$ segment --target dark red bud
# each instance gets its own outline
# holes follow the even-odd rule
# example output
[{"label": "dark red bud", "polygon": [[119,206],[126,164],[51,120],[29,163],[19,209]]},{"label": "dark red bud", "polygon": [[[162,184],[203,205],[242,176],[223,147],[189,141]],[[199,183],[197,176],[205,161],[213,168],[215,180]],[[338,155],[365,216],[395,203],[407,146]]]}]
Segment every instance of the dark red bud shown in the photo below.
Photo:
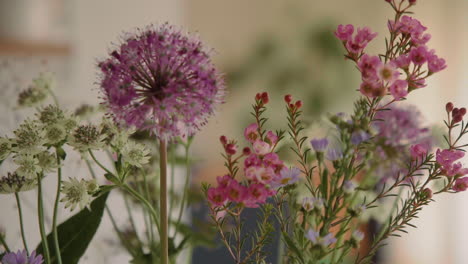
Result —
[{"label": "dark red bud", "polygon": [[237,148],[235,144],[230,143],[226,145],[225,149],[227,154],[232,155],[236,154],[237,150]]},{"label": "dark red bud", "polygon": [[289,104],[289,108],[292,108],[290,109],[294,108],[294,104]]},{"label": "dark red bud", "polygon": [[227,143],[227,137],[223,135],[223,136],[220,137],[220,142],[224,145],[228,144]]},{"label": "dark red bud", "polygon": [[295,105],[297,109],[301,108],[303,104],[301,100],[297,101],[296,101]]},{"label": "dark red bud", "polygon": [[454,107],[453,103],[449,102],[446,104],[446,110],[447,112],[451,112],[452,111]]},{"label": "dark red bud", "polygon": [[285,95],[284,99],[286,103],[287,103],[289,104],[292,100],[292,95],[288,94],[289,95]]},{"label": "dark red bud", "polygon": [[257,93],[255,97],[256,100],[258,101],[262,99],[262,94],[261,93]]},{"label": "dark red bud", "polygon": [[247,156],[248,155],[250,155],[251,151],[252,150],[248,147],[244,147],[243,150],[243,154]]},{"label": "dark red bud", "polygon": [[463,120],[463,116],[459,114],[455,115],[454,114],[452,121],[452,123],[457,123],[462,121]]},{"label": "dark red bud", "polygon": [[458,115],[459,111],[459,109],[458,108],[454,108],[452,111],[452,116]]},{"label": "dark red bud", "polygon": [[459,110],[459,114],[462,116],[464,116],[465,115],[467,110],[465,109],[467,108],[462,108]]},{"label": "dark red bud", "polygon": [[425,188],[422,192],[423,196],[427,199],[431,199],[433,194],[431,189],[427,188]]},{"label": "dark red bud", "polygon": [[409,0],[409,2],[411,5],[415,5],[417,1],[418,0]]},{"label": "dark red bud", "polygon": [[267,92],[263,92],[261,96],[261,97],[263,104],[267,104],[269,101],[269,96]]}]

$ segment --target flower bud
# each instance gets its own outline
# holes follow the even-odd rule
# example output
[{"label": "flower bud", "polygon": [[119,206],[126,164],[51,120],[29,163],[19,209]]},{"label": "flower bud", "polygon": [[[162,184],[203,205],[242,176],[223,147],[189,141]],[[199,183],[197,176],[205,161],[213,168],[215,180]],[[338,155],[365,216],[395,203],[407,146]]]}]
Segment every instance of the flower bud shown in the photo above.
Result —
[{"label": "flower bud", "polygon": [[257,93],[255,97],[256,100],[258,101],[262,99],[262,94],[261,93]]},{"label": "flower bud", "polygon": [[453,124],[460,122],[463,120],[463,116],[459,114],[455,115],[454,114],[452,121]]},{"label": "flower bud", "polygon": [[295,106],[297,109],[301,108],[303,104],[301,100],[297,101],[296,100]]},{"label": "flower bud", "polygon": [[466,108],[462,107],[464,108],[460,108],[459,113],[462,117],[463,116],[466,114]]},{"label": "flower bud", "polygon": [[285,95],[284,99],[287,104],[289,104],[292,100],[292,95],[288,94],[289,95]]},{"label": "flower bud", "polygon": [[220,137],[220,142],[224,145],[228,144],[227,143],[227,137],[223,135],[223,136]]},{"label": "flower bud", "polygon": [[261,95],[261,99],[263,104],[267,104],[269,101],[269,96],[267,92],[263,92]]},{"label": "flower bud", "polygon": [[418,0],[409,0],[410,5],[415,5],[417,1]]},{"label": "flower bud", "polygon": [[237,150],[237,148],[235,144],[230,143],[226,145],[225,150],[227,154],[232,155],[236,154]]},{"label": "flower bud", "polygon": [[446,104],[446,109],[447,113],[451,112],[452,111],[454,107],[453,103],[449,102]]},{"label": "flower bud", "polygon": [[458,108],[454,108],[452,111],[452,116],[454,116],[458,114],[459,113],[459,109]]},{"label": "flower bud", "polygon": [[247,156],[251,154],[251,149],[248,147],[244,147],[243,150],[243,155]]},{"label": "flower bud", "polygon": [[433,194],[431,189],[427,188],[425,188],[421,193],[422,198],[425,199],[431,199]]}]

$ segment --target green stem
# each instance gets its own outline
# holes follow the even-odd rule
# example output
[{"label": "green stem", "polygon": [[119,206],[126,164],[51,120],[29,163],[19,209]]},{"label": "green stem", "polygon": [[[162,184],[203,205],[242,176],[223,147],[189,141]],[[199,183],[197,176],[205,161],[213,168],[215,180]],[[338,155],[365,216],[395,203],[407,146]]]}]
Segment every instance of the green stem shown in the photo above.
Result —
[{"label": "green stem", "polygon": [[[147,227],[147,232],[149,236],[148,239],[150,243],[151,254],[154,255],[153,249],[154,243],[154,231],[151,219],[151,216],[147,216],[150,218],[148,219],[146,218],[147,214],[146,210],[143,210],[145,219],[145,224]],[[149,193],[147,178],[147,174],[143,169],[143,177],[144,187],[143,185],[144,192],[143,192],[145,197],[152,203],[152,200]]]},{"label": "green stem", "polygon": [[4,234],[0,234],[0,242],[3,246],[5,248],[6,252],[10,252],[10,249],[7,244],[3,235]]},{"label": "green stem", "polygon": [[156,224],[159,233],[161,232],[160,227],[158,215],[149,201],[147,200],[141,195],[126,184],[124,184],[120,186],[135,198],[144,204],[147,208],[150,213],[153,220]]},{"label": "green stem", "polygon": [[16,191],[15,193],[16,201],[17,202],[19,218],[20,222],[21,233],[23,244],[28,256],[29,256],[29,252],[26,240],[24,228],[24,224],[23,220],[22,209],[20,200],[19,195]]},{"label": "green stem", "polygon": [[189,151],[190,143],[188,143],[185,147],[185,158],[186,174],[184,186],[181,203],[177,220],[176,225],[174,231],[174,239],[177,233],[177,228],[180,224],[183,212],[184,212],[187,195],[190,179],[190,168]]},{"label": "green stem", "polygon": [[[175,154],[177,149],[177,145],[175,143],[171,144],[169,148],[170,154],[170,167],[171,165],[170,171],[171,175],[170,182],[170,188],[169,195],[171,196],[169,200],[169,208],[168,212],[170,212],[168,217],[171,217],[171,214],[173,210],[175,199],[175,172],[176,156]],[[174,237],[177,231],[177,227],[176,225],[174,232]]]},{"label": "green stem", "polygon": [[160,224],[161,226],[160,231],[160,235],[161,253],[160,251],[161,259],[161,264],[168,264],[168,228],[167,193],[167,142],[161,138],[160,143],[160,203]]},{"label": "green stem", "polygon": [[58,264],[61,264],[62,262],[61,256],[60,247],[58,239],[57,224],[58,211],[58,207],[60,196],[61,186],[62,176],[60,164],[61,159],[59,154],[57,150],[56,153],[57,165],[59,166],[57,170],[57,174],[58,178],[56,195],[54,207],[53,218],[53,231],[52,229],[53,235],[54,243],[56,254],[56,256]]},{"label": "green stem", "polygon": [[112,175],[114,175],[113,173],[100,163],[94,155],[92,151],[90,150],[87,151],[90,153],[90,154],[92,158],[98,166],[108,173]]},{"label": "green stem", "polygon": [[38,213],[39,225],[44,255],[46,264],[51,264],[51,260],[50,256],[48,243],[44,222],[44,211],[43,207],[42,190],[42,184],[41,182],[42,178],[40,173],[38,176]]},{"label": "green stem", "polygon": [[138,243],[141,249],[142,247],[143,249],[143,245],[138,234],[138,229],[137,231],[136,225],[134,220],[133,215],[131,211],[131,208],[127,197],[124,194],[124,201],[126,209],[127,210],[130,222],[131,225],[135,233],[136,238]]}]

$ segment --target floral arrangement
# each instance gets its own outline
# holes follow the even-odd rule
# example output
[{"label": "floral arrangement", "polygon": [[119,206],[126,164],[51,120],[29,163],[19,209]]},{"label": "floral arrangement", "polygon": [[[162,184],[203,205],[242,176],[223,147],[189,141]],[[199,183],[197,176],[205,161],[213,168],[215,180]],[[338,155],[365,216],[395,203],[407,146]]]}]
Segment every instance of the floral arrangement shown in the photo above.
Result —
[{"label": "floral arrangement", "polygon": [[[421,116],[417,108],[400,104],[412,91],[425,87],[430,76],[446,68],[446,62],[426,46],[431,37],[421,23],[409,15],[417,0],[386,0],[395,12],[395,18],[388,22],[389,36],[386,40],[384,54],[374,55],[365,52],[366,46],[378,35],[366,27],[355,29],[354,25],[340,25],[334,33],[345,49],[345,58],[355,64],[361,75],[360,98],[355,102],[352,114],[341,113],[327,117],[331,133],[322,138],[308,138],[302,114],[303,102],[288,94],[284,96],[286,119],[283,129],[274,131],[267,128],[267,110],[270,100],[268,92],[256,93],[252,110],[253,122],[244,129],[245,146],[225,136],[220,137],[227,172],[222,176],[217,176],[217,185],[202,184],[202,192],[209,208],[210,221],[206,223],[217,235],[235,264],[266,263],[269,253],[264,249],[276,232],[281,236],[276,263],[369,263],[387,238],[406,232],[420,211],[442,193],[455,193],[468,190],[468,169],[459,161],[465,154],[461,140],[468,131],[468,125],[463,119],[467,111],[448,102],[445,109],[447,115],[444,147],[440,146],[428,127],[421,125]],[[107,58],[98,61],[102,107],[83,106],[72,113],[63,109],[53,92],[54,81],[51,75],[41,74],[18,98],[18,106],[36,109],[35,116],[25,119],[12,134],[0,137],[0,165],[16,168],[0,178],[0,194],[15,194],[23,249],[10,249],[4,233],[0,231],[0,241],[4,249],[0,259],[3,264],[79,263],[95,234],[105,213],[109,216],[121,244],[132,258],[131,263],[178,263],[178,257],[183,250],[203,243],[204,236],[183,223],[182,219],[191,195],[189,191],[191,159],[190,146],[196,134],[214,113],[217,106],[224,101],[225,85],[221,75],[210,60],[210,53],[197,38],[167,24],[153,25],[124,34]],[[37,189],[37,221],[42,241],[32,251],[25,230],[20,194]],[[55,194],[50,235],[46,231],[43,179],[56,174],[57,189]],[[107,200],[111,192],[121,195],[125,202],[130,226],[122,227],[116,223]],[[64,179],[63,172],[72,153],[78,153],[80,159],[89,170],[89,179],[68,174]],[[365,225],[378,216],[377,210],[390,207],[389,214],[384,215],[378,232],[370,234]],[[252,209],[259,214],[256,230],[246,232],[244,212]],[[179,192],[174,189],[175,166],[184,166],[186,172],[183,189]],[[80,210],[63,222],[58,223],[61,206],[71,211]],[[136,208],[143,211],[145,227],[138,226],[132,215]],[[51,97],[53,104],[46,104]]]}]

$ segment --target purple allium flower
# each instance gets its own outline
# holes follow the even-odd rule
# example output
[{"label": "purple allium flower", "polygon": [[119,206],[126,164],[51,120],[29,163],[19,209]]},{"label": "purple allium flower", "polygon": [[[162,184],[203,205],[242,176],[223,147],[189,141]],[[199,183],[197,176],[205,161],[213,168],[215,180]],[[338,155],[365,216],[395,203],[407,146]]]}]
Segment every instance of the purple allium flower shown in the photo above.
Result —
[{"label": "purple allium flower", "polygon": [[2,259],[2,263],[5,264],[42,264],[43,262],[43,258],[40,254],[36,256],[36,252],[34,250],[28,258],[26,251],[27,250],[19,251],[19,249],[17,253],[12,252],[6,253]]},{"label": "purple allium flower", "polygon": [[326,158],[331,161],[335,161],[340,159],[343,158],[343,153],[341,149],[342,148],[329,148],[327,152]]},{"label": "purple allium flower", "polygon": [[361,130],[360,130],[352,133],[351,138],[351,143],[355,145],[359,145],[361,143],[370,139],[370,135],[367,133]]},{"label": "purple allium flower", "polygon": [[108,58],[99,62],[99,67],[102,73],[100,82],[105,104],[118,122],[141,129],[150,131],[160,138],[169,139],[176,136],[192,135],[206,123],[209,116],[213,114],[215,105],[222,102],[225,94],[225,86],[220,74],[215,68],[209,57],[209,52],[196,37],[185,34],[166,23],[160,26],[152,25],[142,29],[137,29],[135,33],[125,33],[121,40],[121,45],[111,52]]},{"label": "purple allium flower", "polygon": [[329,143],[327,138],[322,138],[320,139],[312,139],[311,142],[310,142],[313,148],[316,152],[324,152],[328,145],[328,143]]}]

